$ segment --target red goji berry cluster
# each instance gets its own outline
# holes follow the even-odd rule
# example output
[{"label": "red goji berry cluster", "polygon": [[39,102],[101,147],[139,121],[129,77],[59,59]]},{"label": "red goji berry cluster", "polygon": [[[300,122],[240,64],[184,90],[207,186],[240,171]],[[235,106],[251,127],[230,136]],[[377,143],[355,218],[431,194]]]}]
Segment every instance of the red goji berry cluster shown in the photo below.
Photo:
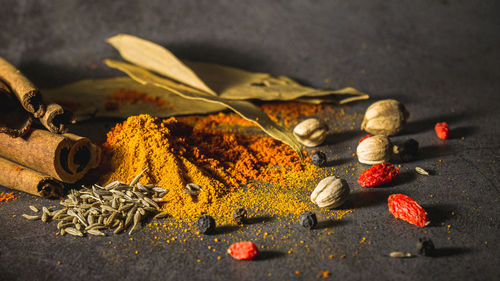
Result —
[{"label": "red goji berry cluster", "polygon": [[380,163],[382,164],[377,164],[366,170],[359,176],[358,182],[361,186],[366,187],[372,187],[388,183],[392,181],[396,177],[399,175],[399,169],[393,165],[389,163]]},{"label": "red goji berry cluster", "polygon": [[363,137],[359,140],[358,144],[362,142],[364,140],[373,136],[374,135],[368,134],[367,135]]},{"label": "red goji berry cluster", "polygon": [[394,194],[388,197],[388,204],[389,212],[395,217],[406,221],[410,223],[418,226],[423,227],[427,226],[430,222],[427,217],[426,211],[413,199],[405,195],[401,194]]},{"label": "red goji berry cluster", "polygon": [[232,257],[238,260],[250,260],[255,258],[258,254],[258,250],[257,246],[253,243],[248,241],[245,241],[241,242],[235,243],[230,246],[227,251]]},{"label": "red goji berry cluster", "polygon": [[449,127],[447,123],[445,122],[441,122],[443,123],[437,123],[435,126],[435,131],[437,135],[440,139],[448,139],[449,137]]}]

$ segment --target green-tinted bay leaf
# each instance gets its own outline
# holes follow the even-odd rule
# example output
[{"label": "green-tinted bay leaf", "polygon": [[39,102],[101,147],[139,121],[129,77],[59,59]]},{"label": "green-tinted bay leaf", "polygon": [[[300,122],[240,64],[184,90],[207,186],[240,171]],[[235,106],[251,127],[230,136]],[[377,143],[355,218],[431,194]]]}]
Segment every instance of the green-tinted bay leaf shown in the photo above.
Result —
[{"label": "green-tinted bay leaf", "polygon": [[[73,112],[75,119],[79,121],[97,117],[126,118],[130,116],[145,113],[159,117],[167,117],[181,115],[211,113],[226,110],[225,106],[218,104],[195,100],[189,100],[179,96],[164,89],[151,85],[144,85],[135,81],[129,77],[115,77],[117,78],[84,80],[69,84],[56,88],[43,90],[43,94],[45,99],[50,102],[58,103],[62,105]],[[138,101],[134,103],[120,102],[115,101],[111,98],[116,92],[121,90],[130,91],[147,94],[148,97],[161,99],[166,102],[161,105],[149,102]],[[117,107],[115,108],[109,106],[109,102],[117,102]],[[190,89],[181,85],[179,88],[184,89]]]},{"label": "green-tinted bay leaf", "polygon": [[155,43],[130,35],[124,34],[120,34],[107,39],[107,42],[114,46],[125,60],[149,70],[165,76],[189,86],[213,95],[216,95],[191,69],[186,66],[168,50]]},{"label": "green-tinted bay leaf", "polygon": [[267,115],[250,102],[246,101],[225,99],[220,97],[194,91],[182,91],[175,87],[176,82],[172,80],[155,75],[146,69],[141,67],[123,62],[111,60],[105,60],[106,64],[111,67],[122,71],[138,82],[145,85],[153,85],[165,89],[186,99],[204,101],[208,103],[223,105],[237,113],[244,118],[256,124],[265,132],[272,137],[281,141],[287,144],[293,149],[302,157],[301,147],[293,135],[270,119]]},{"label": "green-tinted bay leaf", "polygon": [[313,98],[320,98],[325,97],[332,98],[332,101],[341,104],[358,100],[368,99],[369,95],[350,87],[337,90],[326,89],[326,90],[312,88],[301,85],[292,79],[284,76],[274,77],[266,73],[256,73],[243,70],[236,68],[207,63],[193,62],[185,62],[202,80],[222,98],[241,100],[255,99],[262,100],[293,100],[304,97]]}]

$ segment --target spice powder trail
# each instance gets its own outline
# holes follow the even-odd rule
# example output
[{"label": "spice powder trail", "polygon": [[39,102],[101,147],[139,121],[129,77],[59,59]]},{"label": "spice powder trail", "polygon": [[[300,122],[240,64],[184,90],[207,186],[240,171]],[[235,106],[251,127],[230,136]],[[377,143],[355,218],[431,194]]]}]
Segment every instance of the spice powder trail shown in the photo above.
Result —
[{"label": "spice powder trail", "polygon": [[[174,117],[164,120],[147,115],[131,116],[124,122],[115,126],[108,134],[107,140],[104,145],[109,172],[100,179],[104,184],[115,180],[129,181],[144,168],[149,168],[141,179],[142,184],[153,183],[170,191],[164,196],[163,210],[178,219],[192,219],[201,214],[208,214],[219,217],[230,218],[234,207],[244,207],[264,210],[277,214],[298,214],[312,207],[307,197],[318,178],[327,172],[308,163],[301,163],[296,153],[285,144],[268,137],[244,135],[219,131],[211,127],[193,127],[181,122]],[[194,183],[202,187],[203,191],[195,196],[185,193],[185,186],[189,183]],[[259,182],[259,188],[254,188],[255,181]],[[248,188],[243,188],[239,186],[247,184]]]}]

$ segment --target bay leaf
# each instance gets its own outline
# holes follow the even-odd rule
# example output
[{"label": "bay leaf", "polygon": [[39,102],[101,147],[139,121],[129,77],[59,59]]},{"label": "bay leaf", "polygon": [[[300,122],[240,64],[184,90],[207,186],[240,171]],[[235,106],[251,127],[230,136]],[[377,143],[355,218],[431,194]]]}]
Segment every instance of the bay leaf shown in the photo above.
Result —
[{"label": "bay leaf", "polygon": [[107,42],[117,49],[125,60],[175,80],[189,86],[203,91],[210,94],[215,95],[214,91],[207,86],[191,69],[186,66],[174,55],[168,50],[155,43],[127,34],[118,34],[118,35],[108,38]]},{"label": "bay leaf", "polygon": [[198,62],[181,61],[167,49],[155,43],[127,34],[119,34],[106,40],[117,49],[125,60],[184,84],[207,93],[229,99],[242,100],[255,99],[267,101],[272,100],[292,100],[302,97],[318,97],[336,95],[340,97],[337,102],[341,104],[358,100],[368,99],[369,95],[350,87],[337,90],[325,89],[316,89],[302,85],[292,79],[285,76],[274,77],[266,73],[255,73],[236,68],[214,64]]},{"label": "bay leaf", "polygon": [[330,98],[339,98],[333,101],[341,104],[358,100],[368,99],[369,95],[350,87],[337,90],[325,89],[316,89],[302,85],[290,78],[284,76],[274,77],[266,73],[259,73],[251,72],[236,68],[208,63],[186,61],[185,64],[191,68],[203,81],[221,97],[229,99],[243,100],[254,99],[267,101],[274,100],[293,100],[304,97],[313,98],[318,98],[327,96]]},{"label": "bay leaf", "polygon": [[[218,112],[226,109],[224,105],[195,100],[189,100],[179,96],[164,89],[151,85],[144,85],[135,81],[129,76],[104,79],[91,79],[79,81],[55,88],[42,90],[45,100],[51,102],[60,104],[64,107],[73,112],[76,121],[80,121],[90,119],[94,117],[119,118],[126,118],[130,116],[145,113],[159,117],[166,117],[182,115],[199,114]],[[111,110],[107,106],[111,96],[115,93],[121,90],[134,91],[147,94],[150,97],[163,99],[166,103],[165,107],[158,106],[152,103],[139,101],[133,104],[127,103],[119,103],[117,108]]]},{"label": "bay leaf", "polygon": [[199,100],[226,106],[244,118],[254,123],[270,136],[288,145],[298,153],[301,158],[303,157],[300,145],[292,134],[271,120],[268,115],[263,112],[253,104],[247,101],[225,99],[220,97],[194,91],[182,91],[175,87],[176,82],[170,79],[159,76],[142,67],[123,62],[108,59],[104,62],[109,66],[125,73],[138,82],[145,85],[152,85],[169,90],[169,91],[187,99]]}]

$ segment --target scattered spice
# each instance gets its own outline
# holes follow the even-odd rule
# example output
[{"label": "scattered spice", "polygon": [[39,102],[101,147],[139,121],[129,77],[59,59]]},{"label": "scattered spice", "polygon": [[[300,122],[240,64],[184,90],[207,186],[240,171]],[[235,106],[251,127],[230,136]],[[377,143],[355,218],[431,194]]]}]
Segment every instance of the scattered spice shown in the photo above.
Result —
[{"label": "scattered spice", "polygon": [[419,238],[419,239],[416,245],[417,245],[417,250],[418,254],[426,256],[434,256],[435,254],[435,248],[434,244],[431,239],[430,239],[426,237],[422,237],[424,238]]},{"label": "scattered spice", "polygon": [[321,271],[317,274],[317,278],[320,278],[325,279],[327,278],[332,274],[328,271]]},{"label": "scattered spice", "polygon": [[207,215],[202,215],[204,216],[200,216],[197,222],[197,228],[200,233],[207,234],[211,234],[214,232],[215,228],[215,221],[211,216]]},{"label": "scattered spice", "polygon": [[399,169],[390,163],[382,163],[374,165],[370,168],[361,173],[360,178],[359,176],[358,183],[363,187],[373,187],[385,184],[390,182],[399,175]]},{"label": "scattered spice", "polygon": [[318,151],[313,154],[311,158],[311,163],[319,167],[321,167],[326,164],[327,159],[325,153]]},{"label": "scattered spice", "polygon": [[449,137],[449,127],[447,123],[445,122],[440,122],[442,123],[437,123],[435,126],[435,131],[438,138],[443,139],[448,139]]},{"label": "scattered spice", "polygon": [[404,220],[412,224],[416,225],[420,227],[424,227],[431,223],[428,219],[426,211],[413,199],[405,195],[401,194],[394,194],[388,197],[388,202],[389,212],[394,215],[394,217]]},{"label": "scattered spice", "polygon": [[395,252],[391,252],[389,255],[389,257],[394,258],[408,258],[412,257],[411,253],[396,251]]},{"label": "scattered spice", "polygon": [[[113,234],[117,234],[126,231],[130,226],[129,235],[138,229],[146,218],[159,212],[159,205],[155,202],[161,200],[161,196],[168,191],[151,185],[143,185],[138,182],[139,178],[146,169],[138,175],[136,175],[129,185],[118,181],[113,182],[105,186],[101,186],[96,184],[89,188],[84,186],[81,190],[72,189],[65,199],[60,202],[63,208],[55,211],[50,211],[45,207],[42,208],[43,213],[41,217],[23,214],[23,217],[29,220],[36,220],[40,219],[44,222],[51,220],[56,220],[60,222],[57,225],[61,235],[69,234],[75,236],[84,236],[85,233],[98,236],[105,236],[106,234],[100,230],[114,228]],[[36,207],[30,206],[31,211],[38,212]]]},{"label": "scattered spice", "polygon": [[232,257],[238,260],[251,260],[255,258],[259,253],[257,246],[253,243],[249,241],[245,241],[241,242],[235,243],[230,246],[227,251]]},{"label": "scattered spice", "polygon": [[[174,118],[164,120],[147,115],[131,116],[121,124],[117,124],[108,134],[108,138],[104,146],[106,154],[105,159],[110,172],[102,177],[101,181],[105,183],[120,179],[131,180],[144,166],[149,168],[140,180],[144,183],[153,183],[170,191],[164,196],[162,210],[175,218],[182,219],[195,218],[202,214],[231,218],[231,211],[236,206],[264,210],[278,214],[294,214],[298,215],[309,208],[308,203],[301,199],[303,192],[296,188],[297,184],[314,180],[323,173],[312,164],[300,161],[298,155],[288,146],[274,139],[267,137],[226,132],[210,127],[190,126]],[[183,192],[187,183],[194,183],[202,187],[203,191],[194,197]],[[273,188],[254,189],[254,179],[263,184],[271,184]]]},{"label": "scattered spice", "polygon": [[310,147],[314,147],[318,146],[322,144],[326,138],[329,129],[327,125],[316,118],[310,118],[303,121],[296,125],[293,131],[294,136],[299,142],[305,146]]},{"label": "scattered spice", "polygon": [[311,194],[311,201],[316,204],[321,208],[325,208],[330,209],[338,207],[342,205],[348,198],[350,191],[348,184],[345,180],[334,176],[330,176],[323,179],[319,182],[317,186]]},{"label": "scattered spice", "polygon": [[306,116],[311,116],[317,113],[323,109],[322,105],[313,104],[301,102],[293,102],[266,103],[259,106],[261,110],[268,114],[271,119],[276,122],[281,120],[287,127],[301,117]]},{"label": "scattered spice", "polygon": [[165,100],[159,97],[148,96],[147,93],[137,91],[133,90],[120,89],[115,92],[110,96],[109,96],[105,105],[106,110],[112,111],[113,110],[117,110],[121,104],[126,104],[131,105],[135,104],[139,102],[146,103],[150,103],[160,108],[160,109],[164,109],[168,107],[169,103]]},{"label": "scattered spice", "polygon": [[17,198],[14,194],[13,192],[8,193],[4,192],[3,192],[1,193],[0,194],[0,202],[7,202],[12,201],[17,199]]},{"label": "scattered spice", "polygon": [[367,138],[359,143],[356,150],[356,154],[360,163],[372,165],[381,163],[389,161],[391,156],[392,150],[392,145],[388,137],[381,135],[377,135]]},{"label": "scattered spice", "polygon": [[391,99],[386,99],[374,103],[367,108],[361,127],[361,129],[375,135],[383,135],[387,136],[394,135],[400,132],[405,124],[409,116],[409,113],[403,104],[398,101]]},{"label": "scattered spice", "polygon": [[317,226],[317,219],[316,214],[313,213],[309,211],[305,211],[299,218],[299,221],[302,226],[308,229],[312,229]]},{"label": "scattered spice", "polygon": [[247,219],[247,213],[246,209],[242,208],[237,208],[233,213],[233,219],[234,219],[236,223],[241,224],[245,223]]},{"label": "scattered spice", "polygon": [[415,169],[417,173],[421,174],[422,175],[428,176],[430,175],[429,172],[428,172],[422,168],[420,167],[416,167]]},{"label": "scattered spice", "polygon": [[409,140],[405,141],[401,147],[395,146],[394,147],[394,152],[399,155],[400,159],[404,162],[408,162],[416,158],[419,148],[419,144],[416,140],[412,139],[407,139]]}]

